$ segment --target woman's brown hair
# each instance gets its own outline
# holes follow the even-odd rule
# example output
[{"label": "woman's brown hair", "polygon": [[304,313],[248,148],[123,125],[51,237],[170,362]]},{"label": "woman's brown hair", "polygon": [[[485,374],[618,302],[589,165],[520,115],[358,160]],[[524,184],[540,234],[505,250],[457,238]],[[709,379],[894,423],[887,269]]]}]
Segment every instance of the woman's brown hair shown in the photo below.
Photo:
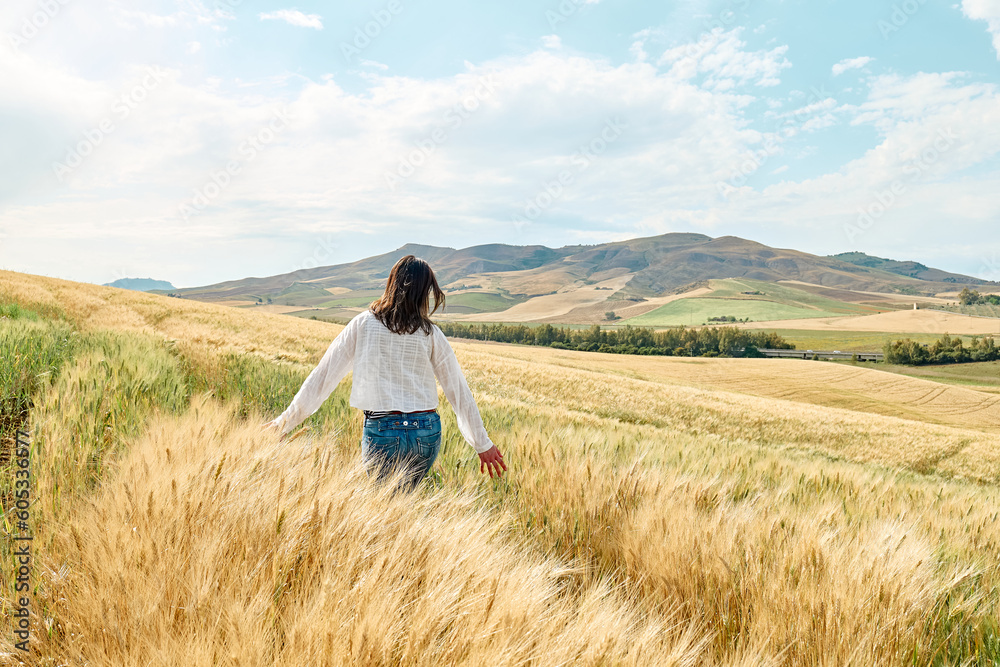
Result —
[{"label": "woman's brown hair", "polygon": [[[407,255],[398,260],[391,269],[383,295],[370,305],[370,309],[376,318],[391,331],[398,334],[411,334],[419,329],[428,334],[432,332],[432,323],[429,317],[440,307],[444,307],[445,296],[438,284],[433,271],[427,262],[412,255]],[[433,290],[435,303],[433,310],[429,310],[429,298]]]}]

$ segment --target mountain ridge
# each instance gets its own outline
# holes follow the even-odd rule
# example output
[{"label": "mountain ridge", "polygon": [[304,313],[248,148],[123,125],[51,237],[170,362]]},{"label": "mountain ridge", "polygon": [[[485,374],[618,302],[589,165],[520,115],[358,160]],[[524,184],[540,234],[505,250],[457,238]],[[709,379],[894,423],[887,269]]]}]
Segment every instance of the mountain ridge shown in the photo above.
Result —
[{"label": "mountain ridge", "polygon": [[611,278],[628,276],[627,282],[614,292],[618,298],[649,298],[668,293],[683,286],[710,279],[743,278],[768,282],[797,281],[829,288],[929,296],[953,288],[955,284],[992,285],[997,283],[930,268],[918,263],[876,258],[860,253],[844,253],[840,256],[820,256],[792,249],[776,248],[735,236],[711,237],[700,233],[679,232],[592,245],[576,245],[551,248],[541,245],[482,244],[459,249],[408,243],[395,250],[348,263],[305,269],[264,277],[252,277],[172,291],[179,296],[211,301],[287,297],[292,306],[291,293],[302,291],[301,306],[344,290],[357,294],[359,299],[382,289],[390,268],[401,257],[412,253],[430,262],[442,286],[455,288],[476,282],[481,289],[512,297],[551,293],[572,285],[590,284]]},{"label": "mountain ridge", "polygon": [[861,266],[872,268],[877,268],[896,274],[924,280],[939,282],[953,282],[959,284],[989,284],[986,282],[967,275],[953,273],[930,267],[916,261],[898,260],[879,257],[856,251],[827,256]]}]

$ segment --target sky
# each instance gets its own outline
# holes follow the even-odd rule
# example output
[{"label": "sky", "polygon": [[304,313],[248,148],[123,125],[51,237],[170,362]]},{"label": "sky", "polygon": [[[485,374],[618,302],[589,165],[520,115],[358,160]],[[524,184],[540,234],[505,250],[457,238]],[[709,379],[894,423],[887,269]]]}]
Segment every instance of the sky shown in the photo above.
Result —
[{"label": "sky", "polygon": [[1000,281],[1000,0],[873,2],[869,0],[356,0],[352,2],[221,0],[6,0],[0,7],[0,268],[101,284],[125,277],[155,278],[182,288],[352,261],[414,243],[460,248],[485,243],[564,245],[593,244],[673,232],[731,235],[821,255],[855,250]]}]

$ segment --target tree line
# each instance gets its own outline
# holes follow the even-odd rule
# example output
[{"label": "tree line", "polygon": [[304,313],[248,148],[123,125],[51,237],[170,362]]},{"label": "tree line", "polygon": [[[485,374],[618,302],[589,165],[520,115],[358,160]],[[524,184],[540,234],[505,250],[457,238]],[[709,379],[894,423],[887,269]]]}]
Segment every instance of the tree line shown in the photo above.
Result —
[{"label": "tree line", "polygon": [[898,340],[887,342],[884,347],[884,361],[890,364],[908,365],[947,364],[990,361],[1000,360],[1000,350],[991,337],[975,338],[969,346],[965,346],[960,337],[953,338],[947,334],[929,346],[909,339]]},{"label": "tree line", "polygon": [[535,327],[506,324],[463,324],[448,322],[437,322],[445,336],[459,338],[545,346],[562,349],[628,354],[671,356],[746,357],[762,356],[759,349],[796,349],[776,333],[747,331],[734,327],[691,329],[684,327],[655,332],[652,328],[626,326],[612,330],[605,330],[596,324],[586,329],[574,329],[546,324]]},{"label": "tree line", "polygon": [[1000,305],[1000,295],[994,294],[984,295],[975,290],[971,290],[966,286],[959,295],[959,301],[961,305]]}]

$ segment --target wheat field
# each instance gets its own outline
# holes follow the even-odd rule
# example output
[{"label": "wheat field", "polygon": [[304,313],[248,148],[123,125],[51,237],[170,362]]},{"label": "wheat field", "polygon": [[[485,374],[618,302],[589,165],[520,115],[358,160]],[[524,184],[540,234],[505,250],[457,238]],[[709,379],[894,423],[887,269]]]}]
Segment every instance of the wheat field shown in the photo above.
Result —
[{"label": "wheat field", "polygon": [[[678,357],[643,357],[631,355],[592,353],[586,355],[546,348],[520,349],[500,348],[499,356],[530,362],[541,360],[548,364],[612,374],[649,382],[726,391],[896,417],[965,429],[978,429],[994,434],[1000,429],[1000,397],[981,390],[888,373],[866,363],[852,365],[785,359],[721,359]],[[761,382],[762,372],[766,372],[767,382]],[[496,348],[483,346],[484,351]]]},{"label": "wheat field", "polygon": [[797,329],[827,331],[858,331],[908,333],[984,335],[1000,335],[1000,320],[992,318],[975,317],[936,310],[911,310],[907,309],[878,314],[843,317],[753,322],[740,325],[747,328],[782,329]]},{"label": "wheat field", "polygon": [[[31,653],[16,651],[10,631],[0,636],[0,652],[7,664],[77,665],[991,665],[1000,660],[1000,452],[995,403],[975,402],[975,391],[873,371],[790,360],[656,359],[457,342],[453,344],[493,437],[511,468],[502,480],[485,479],[442,399],[444,438],[440,457],[418,493],[401,498],[371,485],[358,467],[359,415],[347,405],[349,382],[343,384],[293,438],[283,443],[259,426],[282,409],[340,328],[324,323],[0,271],[0,304],[15,304],[38,317],[0,318],[0,349],[7,353],[28,342],[63,355],[58,370],[30,377],[35,551]],[[1,603],[8,616],[13,603],[12,556],[5,544]]]}]

